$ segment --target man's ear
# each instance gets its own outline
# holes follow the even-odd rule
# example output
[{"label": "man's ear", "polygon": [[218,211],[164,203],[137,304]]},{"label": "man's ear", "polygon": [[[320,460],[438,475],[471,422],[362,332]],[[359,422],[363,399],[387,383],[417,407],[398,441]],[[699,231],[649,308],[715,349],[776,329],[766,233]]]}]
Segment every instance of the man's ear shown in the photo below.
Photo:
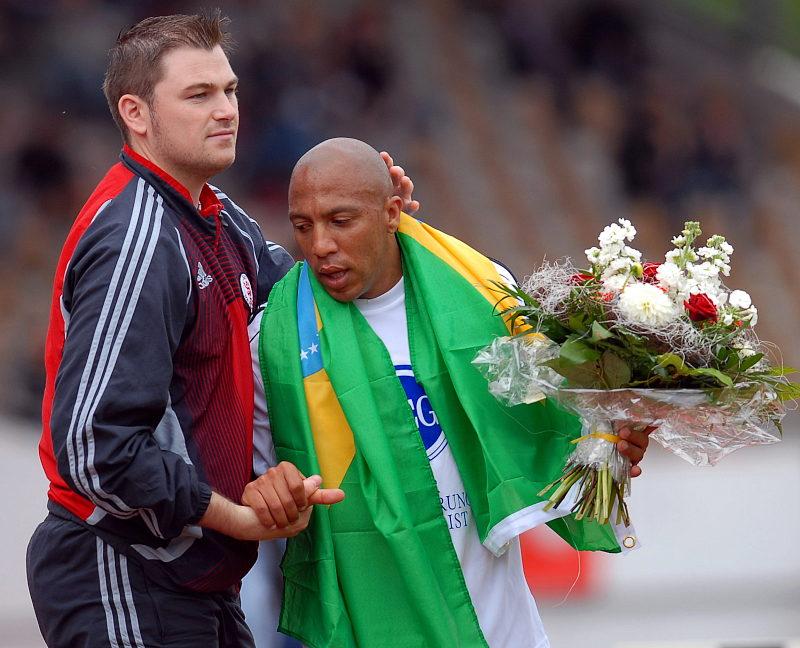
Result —
[{"label": "man's ear", "polygon": [[387,229],[388,233],[393,234],[398,230],[403,202],[399,196],[395,195],[387,198],[385,205],[385,211],[387,219]]},{"label": "man's ear", "polygon": [[146,102],[137,95],[125,94],[118,100],[118,109],[121,117],[130,132],[140,136],[146,135],[151,125],[151,113],[150,108]]}]

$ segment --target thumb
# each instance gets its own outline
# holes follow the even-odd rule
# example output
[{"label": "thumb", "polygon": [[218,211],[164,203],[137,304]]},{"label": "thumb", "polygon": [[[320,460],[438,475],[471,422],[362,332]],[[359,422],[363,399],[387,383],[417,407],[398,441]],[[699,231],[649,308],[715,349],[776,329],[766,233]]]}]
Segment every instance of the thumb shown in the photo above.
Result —
[{"label": "thumb", "polygon": [[308,477],[303,480],[303,485],[305,490],[305,494],[306,498],[310,498],[312,494],[316,492],[320,487],[322,483],[322,478],[318,475],[313,475]]},{"label": "thumb", "polygon": [[329,505],[341,502],[345,497],[344,491],[340,489],[318,489],[308,497],[309,504],[316,504]]},{"label": "thumb", "polygon": [[312,475],[304,480],[304,486],[309,505],[320,504],[328,505],[338,503],[344,499],[344,492],[340,489],[321,489],[322,479],[320,475]]}]

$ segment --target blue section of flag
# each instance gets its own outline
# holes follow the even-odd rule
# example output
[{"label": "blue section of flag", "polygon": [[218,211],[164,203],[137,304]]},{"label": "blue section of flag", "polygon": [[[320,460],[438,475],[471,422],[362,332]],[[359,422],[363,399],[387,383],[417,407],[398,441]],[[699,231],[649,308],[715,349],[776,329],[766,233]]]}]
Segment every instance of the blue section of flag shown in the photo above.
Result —
[{"label": "blue section of flag", "polygon": [[297,311],[301,366],[304,378],[320,371],[323,367],[319,333],[317,325],[316,309],[309,277],[307,264],[303,263],[301,269],[298,288]]},{"label": "blue section of flag", "polygon": [[[396,373],[405,391],[426,450],[430,450],[442,436],[442,430],[437,417],[431,405],[424,388],[417,382],[410,365],[395,365]],[[443,444],[438,444],[434,455],[438,455],[441,450],[438,446]]]}]

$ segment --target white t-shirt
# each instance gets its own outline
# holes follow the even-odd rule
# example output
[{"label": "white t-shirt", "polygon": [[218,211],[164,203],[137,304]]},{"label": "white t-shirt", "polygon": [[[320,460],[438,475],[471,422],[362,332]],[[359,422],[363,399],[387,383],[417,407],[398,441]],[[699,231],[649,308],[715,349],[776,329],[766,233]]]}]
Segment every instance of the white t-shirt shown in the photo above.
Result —
[{"label": "white t-shirt", "polygon": [[259,336],[263,311],[263,307],[248,325],[254,381],[254,413],[253,436],[253,465],[254,473],[259,476],[265,473],[268,469],[277,465],[277,461],[272,437],[262,373],[260,369],[259,346]]},{"label": "white t-shirt", "polygon": [[410,357],[405,306],[404,283],[402,279],[391,291],[373,299],[361,299],[354,302],[388,350],[399,379],[406,392],[426,449],[437,484],[442,509],[483,634],[491,648],[548,648],[549,644],[533,598],[524,577],[519,540],[516,536],[510,541],[508,550],[498,558],[482,545],[475,528],[470,505],[450,447],[422,386],[416,382]]}]

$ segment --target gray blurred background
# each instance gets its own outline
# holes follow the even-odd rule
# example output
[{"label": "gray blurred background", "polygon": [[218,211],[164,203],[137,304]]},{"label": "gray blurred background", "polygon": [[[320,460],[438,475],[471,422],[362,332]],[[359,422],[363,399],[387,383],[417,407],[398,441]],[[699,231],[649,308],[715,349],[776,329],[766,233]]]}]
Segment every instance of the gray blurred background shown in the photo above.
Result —
[{"label": "gray blurred background", "polygon": [[[800,366],[800,261],[800,0],[443,0],[250,2],[221,3],[239,47],[231,62],[241,81],[238,162],[216,182],[262,224],[266,236],[293,248],[286,218],[285,187],[293,164],[306,149],[331,136],[355,136],[392,153],[415,181],[422,217],[525,275],[546,256],[581,259],[603,226],[620,217],[630,218],[640,232],[634,245],[658,262],[685,219],[701,220],[706,234],[723,233],[735,248],[730,286],[749,291],[760,310],[759,335],[779,346],[786,364]],[[35,454],[43,379],[42,360],[52,277],[61,243],[83,202],[118,154],[120,143],[100,89],[107,53],[119,31],[148,15],[195,11],[209,3],[66,0],[0,1],[0,409],[0,486],[4,532],[0,538],[0,647],[41,646],[24,583],[24,544],[44,512],[46,486]],[[587,557],[561,569],[561,579],[537,581],[535,555],[529,555],[528,568],[554,648],[643,648],[647,646],[785,646],[800,635],[800,416],[791,413],[783,444],[742,450],[712,469],[693,468],[657,447],[648,453],[644,478],[636,480],[630,506],[644,547],[628,557]],[[547,553],[548,537],[541,537],[532,550]]]}]

